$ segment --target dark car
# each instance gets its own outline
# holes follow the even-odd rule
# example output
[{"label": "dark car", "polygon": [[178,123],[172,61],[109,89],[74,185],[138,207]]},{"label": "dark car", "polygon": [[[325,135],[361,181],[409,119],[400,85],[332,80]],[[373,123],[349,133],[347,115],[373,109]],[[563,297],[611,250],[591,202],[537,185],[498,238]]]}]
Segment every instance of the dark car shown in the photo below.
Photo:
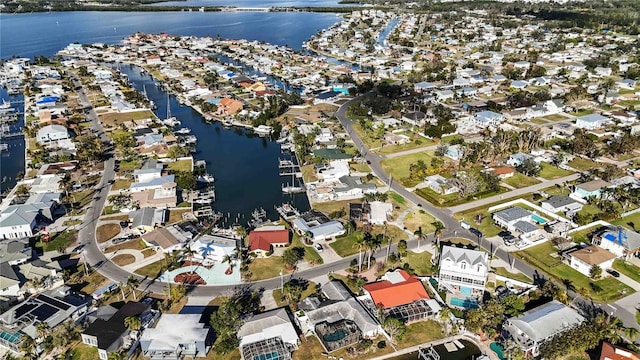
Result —
[{"label": "dark car", "polygon": [[124,237],[120,238],[117,238],[113,240],[112,241],[113,244],[119,244],[124,242],[130,239],[126,238],[128,237]]},{"label": "dark car", "polygon": [[608,273],[612,276],[617,278],[620,277],[620,273],[614,270],[609,268],[610,269],[606,269],[607,273]]},{"label": "dark car", "polygon": [[470,228],[472,229],[468,230],[479,238],[482,238],[483,237],[483,233],[479,230],[474,228]]},{"label": "dark car", "polygon": [[119,225],[123,228],[124,228],[129,226],[129,222],[127,221],[120,221]]},{"label": "dark car", "polygon": [[505,245],[510,246],[516,243],[516,238],[512,235],[507,235],[509,236],[504,236],[503,239]]},{"label": "dark car", "polygon": [[86,245],[82,244],[77,246],[72,250],[72,253],[81,253],[83,250],[85,246]]}]

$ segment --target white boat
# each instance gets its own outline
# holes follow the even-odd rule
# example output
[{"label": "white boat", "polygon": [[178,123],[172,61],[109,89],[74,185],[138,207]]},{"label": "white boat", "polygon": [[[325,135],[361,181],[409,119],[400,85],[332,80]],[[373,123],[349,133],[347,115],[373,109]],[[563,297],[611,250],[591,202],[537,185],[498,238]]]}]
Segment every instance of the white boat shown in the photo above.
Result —
[{"label": "white boat", "polygon": [[254,128],[254,132],[259,135],[269,135],[273,132],[273,128],[271,126],[263,125],[259,125],[259,126]]},{"label": "white boat", "polygon": [[182,128],[175,131],[176,134],[184,135],[187,135],[191,133],[191,129],[189,128]]},{"label": "white boat", "polygon": [[198,183],[199,182],[206,183],[213,183],[215,180],[213,176],[209,174],[204,174],[197,178]]},{"label": "white boat", "polygon": [[175,117],[171,116],[170,105],[170,99],[168,94],[167,97],[167,117],[163,120],[160,122],[167,126],[172,127],[176,127],[181,125],[180,121]]},{"label": "white boat", "polygon": [[283,186],[282,188],[282,192],[286,194],[292,194],[305,192],[305,188],[304,187],[296,186]]}]

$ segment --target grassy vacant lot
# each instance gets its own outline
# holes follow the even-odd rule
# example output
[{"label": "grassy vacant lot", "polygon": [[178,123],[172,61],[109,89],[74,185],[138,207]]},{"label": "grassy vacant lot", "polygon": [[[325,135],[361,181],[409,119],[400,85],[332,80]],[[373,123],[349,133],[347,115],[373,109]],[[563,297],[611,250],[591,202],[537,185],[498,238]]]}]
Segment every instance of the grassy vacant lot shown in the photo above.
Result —
[{"label": "grassy vacant lot", "polygon": [[156,118],[152,111],[148,110],[143,110],[141,111],[137,111],[122,113],[108,113],[100,114],[99,118],[102,123],[111,127],[125,122],[126,121],[139,120],[151,118]]},{"label": "grassy vacant lot", "polygon": [[570,234],[571,237],[573,242],[579,243],[583,242],[584,243],[590,244],[591,242],[588,235],[593,231],[600,227],[600,225],[596,225],[598,226],[591,227],[578,231],[574,232]]},{"label": "grassy vacant lot", "polygon": [[578,170],[583,171],[587,171],[594,168],[599,168],[600,164],[596,162],[589,159],[579,158],[581,157],[575,157],[574,159],[569,162],[568,163],[569,166]]},{"label": "grassy vacant lot", "polygon": [[418,148],[431,146],[436,143],[432,140],[423,138],[417,135],[414,140],[406,144],[392,145],[386,145],[381,149],[376,152],[383,154],[389,154]]},{"label": "grassy vacant lot", "polygon": [[613,268],[623,274],[631,278],[637,282],[640,282],[640,267],[620,259],[616,259],[613,264]]},{"label": "grassy vacant lot", "polygon": [[436,221],[432,216],[422,209],[417,209],[412,211],[405,217],[403,225],[410,231],[413,233],[421,227],[423,233],[426,234],[435,231],[435,227],[431,224]]},{"label": "grassy vacant lot", "polygon": [[560,121],[567,120],[568,118],[562,115],[557,114],[554,114],[546,116],[543,118],[546,119],[553,121]]},{"label": "grassy vacant lot", "polygon": [[355,122],[353,124],[353,128],[357,133],[365,144],[366,144],[369,149],[373,148],[377,148],[381,147],[382,142],[380,139],[376,139],[372,138],[373,132],[369,131],[370,132],[365,132],[362,128],[359,123]]},{"label": "grassy vacant lot", "polygon": [[504,184],[505,183],[517,189],[534,185],[535,185],[541,182],[536,179],[520,173],[516,173],[515,175],[511,177],[504,180]]},{"label": "grassy vacant lot", "polygon": [[142,160],[136,160],[126,161],[124,160],[120,162],[119,167],[119,172],[132,171],[138,169],[139,169],[142,164]]},{"label": "grassy vacant lot", "polygon": [[161,273],[164,266],[164,260],[159,260],[159,261],[152,263],[140,268],[136,269],[134,272],[139,275],[147,277],[153,279],[157,278],[160,274]]},{"label": "grassy vacant lot", "polygon": [[93,360],[99,358],[98,351],[97,347],[93,347],[82,343],[78,343],[71,347],[71,354],[72,352],[71,359],[74,360]]},{"label": "grassy vacant lot", "polygon": [[[455,218],[459,220],[463,220],[469,223],[473,227],[479,230],[483,233],[485,237],[490,237],[497,236],[501,229],[496,225],[495,225],[490,213],[487,209],[492,206],[496,205],[498,204],[492,204],[485,207],[471,209],[461,212],[454,214]],[[477,216],[482,216],[482,220],[479,225],[475,220]]]},{"label": "grassy vacant lot", "polygon": [[[366,163],[356,162],[350,162],[350,167],[353,171],[365,173],[370,173],[371,171],[370,167]],[[303,176],[304,174],[304,168],[303,170]],[[307,167],[309,166],[304,166]],[[315,176],[315,171],[314,174]]]},{"label": "grassy vacant lot", "polygon": [[549,164],[543,162],[539,165],[541,165],[541,170],[539,176],[543,178],[548,180],[552,180],[571,175],[573,172],[559,168]]},{"label": "grassy vacant lot", "polygon": [[147,247],[144,242],[140,239],[135,239],[137,240],[133,240],[125,242],[115,245],[107,247],[104,251],[106,253],[114,252],[118,250],[127,249],[138,250],[142,250],[146,248]]},{"label": "grassy vacant lot", "polygon": [[249,266],[249,269],[252,274],[251,281],[255,281],[277,277],[279,276],[281,270],[286,274],[291,272],[286,270],[281,256],[272,256],[267,258],[257,258],[252,261]]},{"label": "grassy vacant lot", "polygon": [[65,249],[75,243],[77,240],[78,235],[76,230],[71,230],[52,234],[50,236],[50,240],[47,242],[42,241],[35,244],[35,247],[41,247],[45,251],[57,251],[58,249],[65,248]]},{"label": "grassy vacant lot", "polygon": [[128,254],[120,254],[115,256],[111,259],[112,263],[113,261],[116,265],[123,266],[134,263],[136,258],[132,255]]},{"label": "grassy vacant lot", "polygon": [[111,190],[117,190],[128,189],[130,186],[132,182],[131,180],[123,179],[117,179],[113,184],[111,188]]},{"label": "grassy vacant lot", "polygon": [[506,268],[502,267],[496,267],[498,268],[494,268],[496,274],[499,275],[504,276],[509,278],[527,283],[532,283],[532,279],[531,279],[527,276],[521,273],[515,273],[509,272]]},{"label": "grassy vacant lot", "polygon": [[433,274],[433,269],[431,265],[431,260],[432,254],[426,251],[419,253],[409,251],[405,257],[400,260],[401,265],[407,262],[412,270],[413,269],[417,275],[423,276],[427,276]]},{"label": "grassy vacant lot", "polygon": [[413,186],[417,184],[408,180],[410,173],[410,165],[420,160],[429,166],[433,157],[434,157],[433,151],[425,151],[382,160],[381,165],[384,170],[394,178],[394,180],[399,182],[406,186]]},{"label": "grassy vacant lot", "polygon": [[293,352],[293,360],[297,360],[322,359],[326,359],[325,356],[320,357],[320,354],[326,352],[320,342],[316,336],[307,336],[304,341],[301,342],[297,350]]},{"label": "grassy vacant lot", "polygon": [[152,256],[156,254],[156,250],[152,248],[147,248],[141,251],[144,257],[146,258]]},{"label": "grassy vacant lot", "polygon": [[342,218],[348,219],[349,213],[349,203],[359,203],[363,201],[355,199],[355,200],[346,200],[338,201],[322,202],[314,203],[312,206],[314,209],[322,212],[326,214],[330,214],[336,211],[344,210],[346,215]]},{"label": "grassy vacant lot", "polygon": [[330,246],[339,256],[344,257],[358,253],[358,248],[354,246],[356,237],[360,235],[358,234],[360,233],[354,232],[350,234],[338,237],[334,242],[330,243]]},{"label": "grassy vacant lot", "polygon": [[121,230],[120,224],[105,224],[100,226],[96,230],[96,238],[99,243],[103,243],[109,240],[119,234]]},{"label": "grassy vacant lot", "polygon": [[521,251],[515,252],[514,254],[521,257],[530,263],[557,280],[577,290],[582,288],[590,290],[590,299],[605,302],[614,301],[622,297],[630,294],[634,292],[631,288],[612,277],[608,277],[598,280],[593,280],[575,270],[563,262],[561,257],[554,258],[550,254],[557,253],[556,249],[548,241],[537,246]]},{"label": "grassy vacant lot", "polygon": [[192,161],[188,159],[183,159],[185,160],[176,160],[178,161],[168,163],[167,168],[168,170],[177,171],[181,171],[188,172],[192,171]]},{"label": "grassy vacant lot", "polygon": [[622,218],[617,219],[612,222],[612,224],[617,225],[623,226],[631,229],[635,231],[640,229],[640,212],[635,213]]},{"label": "grassy vacant lot", "polygon": [[172,210],[169,211],[169,218],[167,224],[172,224],[177,222],[182,221],[182,215],[192,210],[189,207],[188,209]]},{"label": "grassy vacant lot", "polygon": [[402,340],[398,344],[398,348],[405,348],[444,338],[446,336],[442,331],[442,326],[437,322],[433,320],[427,320],[408,325],[405,335]]},{"label": "grassy vacant lot", "polygon": [[318,178],[316,174],[314,165],[306,165],[301,167],[302,176],[305,183],[314,182],[318,180]]}]

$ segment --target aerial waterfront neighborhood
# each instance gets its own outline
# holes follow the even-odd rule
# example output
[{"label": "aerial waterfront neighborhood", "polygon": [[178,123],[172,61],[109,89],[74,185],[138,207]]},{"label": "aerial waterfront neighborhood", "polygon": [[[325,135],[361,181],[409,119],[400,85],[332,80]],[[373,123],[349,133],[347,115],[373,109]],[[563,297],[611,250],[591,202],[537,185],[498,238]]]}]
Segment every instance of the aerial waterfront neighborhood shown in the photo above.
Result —
[{"label": "aerial waterfront neighborhood", "polygon": [[[640,359],[640,39],[637,28],[621,26],[610,15],[607,26],[569,19],[540,10],[533,15],[500,10],[502,5],[423,8],[413,3],[406,6],[363,6],[348,10],[296,48],[250,39],[143,32],[130,33],[114,42],[69,43],[51,56],[3,57],[0,68],[3,101],[0,108],[3,191],[0,212],[0,355],[3,359],[406,359]],[[224,12],[268,12],[274,9],[228,7]]]}]

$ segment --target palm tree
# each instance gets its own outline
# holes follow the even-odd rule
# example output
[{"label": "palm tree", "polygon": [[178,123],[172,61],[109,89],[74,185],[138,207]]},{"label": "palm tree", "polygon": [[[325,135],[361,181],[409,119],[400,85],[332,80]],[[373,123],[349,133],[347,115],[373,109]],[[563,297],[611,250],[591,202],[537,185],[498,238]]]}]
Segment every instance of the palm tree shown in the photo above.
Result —
[{"label": "palm tree", "polygon": [[36,330],[39,338],[43,338],[47,336],[51,330],[49,325],[47,323],[43,322],[39,322],[36,326]]},{"label": "palm tree", "polygon": [[[197,252],[190,247],[185,247],[187,248],[183,249],[183,252],[187,257],[189,261],[190,265],[192,265],[192,261],[193,257],[196,253]],[[191,274],[193,274],[193,267],[191,267]]]},{"label": "palm tree", "polygon": [[434,236],[437,242],[439,242],[442,232],[445,228],[445,227],[443,223],[439,221],[436,221],[431,224],[434,226]]},{"label": "palm tree", "polygon": [[369,270],[370,268],[370,263],[373,253],[382,245],[383,241],[383,236],[382,234],[378,234],[372,237],[370,233],[369,236],[365,236],[365,245],[368,250],[369,254],[368,255],[368,264],[367,266]]},{"label": "palm tree", "polygon": [[344,227],[346,231],[347,234],[351,234],[355,229],[355,226],[353,222],[349,220],[344,223]]},{"label": "palm tree", "polygon": [[35,353],[36,343],[34,339],[28,335],[26,335],[21,338],[23,339],[20,345],[20,349],[24,354],[26,358],[30,359],[34,359],[36,355]]},{"label": "palm tree", "polygon": [[108,360],[123,360],[125,355],[119,352],[111,352],[110,354],[109,352]]},{"label": "palm tree", "polygon": [[133,293],[134,301],[137,301],[137,297],[136,290],[140,282],[137,278],[132,275],[130,275],[127,280],[127,286],[131,291]]},{"label": "palm tree", "polygon": [[353,246],[358,248],[358,252],[359,256],[358,261],[359,272],[363,271],[362,270],[362,251],[366,246],[365,247],[364,237],[362,233],[358,233],[355,237]]},{"label": "palm tree", "polygon": [[420,242],[424,235],[422,229],[421,225],[413,234],[417,237],[418,242],[417,247],[419,250],[420,246]]},{"label": "palm tree", "polygon": [[131,331],[138,330],[139,330],[141,326],[141,322],[139,317],[135,316],[129,316],[124,319],[124,323],[125,327]]},{"label": "palm tree", "polygon": [[624,334],[630,342],[634,342],[635,340],[638,336],[640,332],[637,328],[633,327],[629,327],[623,329]]}]

